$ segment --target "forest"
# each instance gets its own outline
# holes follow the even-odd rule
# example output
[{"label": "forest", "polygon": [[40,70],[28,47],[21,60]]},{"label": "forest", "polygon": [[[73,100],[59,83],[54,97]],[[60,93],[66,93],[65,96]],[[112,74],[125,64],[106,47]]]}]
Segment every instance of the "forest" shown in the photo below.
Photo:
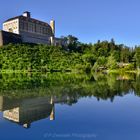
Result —
[{"label": "forest", "polygon": [[1,47],[0,50],[0,68],[1,72],[80,72],[78,73],[83,72],[88,73],[102,71],[108,72],[109,71],[126,71],[124,72],[130,71],[135,72],[139,71],[140,67],[140,46],[130,47],[126,46],[123,44],[116,44],[113,38],[109,41],[102,41],[98,40],[97,43],[91,44],[92,43],[87,44],[79,42],[77,38],[71,35],[62,38],[67,42],[67,46],[51,46],[40,44],[9,44]]}]

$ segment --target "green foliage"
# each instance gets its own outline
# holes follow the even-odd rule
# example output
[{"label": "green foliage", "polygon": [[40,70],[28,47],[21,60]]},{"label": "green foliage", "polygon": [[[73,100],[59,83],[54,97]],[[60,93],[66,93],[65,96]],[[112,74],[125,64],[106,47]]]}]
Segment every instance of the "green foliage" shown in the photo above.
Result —
[{"label": "green foliage", "polygon": [[131,53],[129,48],[128,47],[124,47],[124,45],[121,49],[121,53],[120,58],[121,56],[121,62],[128,63],[130,60],[130,53]]},{"label": "green foliage", "polygon": [[72,70],[74,66],[75,68],[75,63],[80,63],[83,61],[78,58],[80,57],[78,53],[70,53],[63,50],[62,49],[61,47],[48,46],[44,45],[29,45],[25,44],[19,45],[20,44],[16,45],[9,44],[11,45],[4,46],[4,47],[0,49],[0,59],[1,57],[0,67],[2,71],[8,70],[19,71],[46,71],[61,70],[59,71],[66,70]]},{"label": "green foliage", "polygon": [[115,69],[119,66],[117,66],[117,62],[113,55],[111,55],[108,57],[107,64],[108,69]]},{"label": "green foliage", "polygon": [[[135,62],[137,66],[138,69],[140,65],[140,50],[138,46],[136,49],[132,49],[127,47],[122,44],[118,45],[115,43],[114,39],[111,39],[111,41],[98,41],[97,43],[93,44],[84,44],[79,42],[77,38],[71,35],[70,35],[66,37],[63,37],[67,43],[68,44],[67,49],[63,47],[42,45],[41,44],[37,45],[33,44],[17,44],[15,45],[11,44],[4,46],[0,49],[0,70],[3,72],[7,71],[12,72],[12,71],[21,72],[42,72],[65,71],[84,72],[88,73],[94,70],[99,71],[97,70],[102,70],[115,69],[119,67],[120,62],[125,66],[130,66],[125,69],[128,70],[134,70],[135,66]],[[128,65],[131,63],[133,65]]]},{"label": "green foliage", "polygon": [[94,66],[93,67],[93,68],[95,71],[102,70],[106,69],[107,59],[106,57],[102,56],[103,57],[98,57],[98,58]]},{"label": "green foliage", "polygon": [[136,63],[138,70],[140,67],[140,47],[139,47],[137,48],[136,49],[136,54],[135,55],[136,59]]},{"label": "green foliage", "polygon": [[129,91],[133,91],[136,95],[140,96],[140,76],[126,74],[122,75],[116,75],[112,74],[106,75],[100,74],[90,75],[92,74],[86,75],[75,74],[57,73],[52,73],[54,74],[48,73],[43,75],[39,73],[33,74],[27,73],[29,74],[4,74],[0,75],[0,96],[8,97],[10,99],[20,99],[33,97],[48,96],[61,97],[59,98],[66,96],[73,97],[73,99],[79,99],[82,97],[89,97],[93,96],[97,98],[97,100],[105,100],[110,99],[112,102],[116,96],[123,96],[129,93]]}]

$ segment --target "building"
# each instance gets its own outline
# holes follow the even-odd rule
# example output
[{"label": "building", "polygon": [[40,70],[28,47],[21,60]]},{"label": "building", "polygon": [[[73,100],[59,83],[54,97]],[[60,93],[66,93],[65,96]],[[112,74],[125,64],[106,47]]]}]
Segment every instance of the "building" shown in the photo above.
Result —
[{"label": "building", "polygon": [[[0,44],[1,46],[9,43],[20,43],[21,41],[24,43],[30,43],[41,44],[56,45],[61,45],[61,39],[55,38],[55,21],[53,20],[50,21],[50,24],[47,23],[36,19],[32,18],[30,12],[27,11],[22,14],[22,15],[11,18],[7,20],[3,23],[3,31],[0,31]],[[56,43],[55,41],[56,39]]]},{"label": "building", "polygon": [[47,118],[51,118],[50,119],[52,122],[55,118],[55,105],[52,98],[48,97],[41,97],[30,99],[31,98],[27,99],[19,100],[18,99],[13,101],[6,98],[3,98],[1,95],[0,97],[0,111],[3,111],[3,117],[7,120],[11,121],[20,125],[24,127],[25,128],[30,128],[31,124],[36,121]]},{"label": "building", "polygon": [[8,32],[4,31],[0,31],[0,46],[1,46],[11,43],[22,43],[22,39],[20,35]]},{"label": "building", "polygon": [[43,119],[50,119],[50,121],[54,121],[55,119],[55,105],[58,104],[66,104],[71,105],[76,102],[77,102],[77,97],[75,98],[66,95],[62,97],[52,96],[47,96],[41,97],[27,98],[19,99],[15,98],[11,98],[3,96],[0,96],[0,112],[3,112],[3,116],[5,119],[15,123],[24,127],[25,128],[30,128],[32,123]]}]

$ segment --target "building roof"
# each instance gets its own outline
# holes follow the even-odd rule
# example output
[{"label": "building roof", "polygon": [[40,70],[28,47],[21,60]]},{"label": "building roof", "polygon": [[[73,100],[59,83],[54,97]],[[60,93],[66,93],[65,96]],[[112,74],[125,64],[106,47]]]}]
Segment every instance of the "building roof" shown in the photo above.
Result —
[{"label": "building roof", "polygon": [[18,16],[11,18],[7,19],[9,20],[4,21],[4,23],[9,21],[17,19],[23,16],[21,15],[19,16]]},{"label": "building roof", "polygon": [[33,18],[26,17],[22,15],[17,16],[12,18],[10,18],[3,23],[5,23],[9,21],[17,19],[21,19],[28,20],[32,22],[37,22],[43,25],[49,26],[49,27],[51,26],[47,23]]}]

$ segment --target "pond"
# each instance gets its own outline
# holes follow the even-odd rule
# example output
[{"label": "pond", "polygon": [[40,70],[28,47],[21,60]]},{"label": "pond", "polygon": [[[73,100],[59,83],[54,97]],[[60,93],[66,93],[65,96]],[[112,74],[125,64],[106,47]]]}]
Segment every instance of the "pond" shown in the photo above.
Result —
[{"label": "pond", "polygon": [[118,139],[123,140],[125,139],[130,140],[140,140],[140,134],[139,132],[140,128],[140,76],[133,74],[112,75],[112,74],[107,75],[101,74],[84,75],[76,74],[49,73],[47,74],[0,74],[0,79],[0,140],[8,140],[12,139],[19,140],[64,140],[62,139],[71,140],[118,140]]}]

